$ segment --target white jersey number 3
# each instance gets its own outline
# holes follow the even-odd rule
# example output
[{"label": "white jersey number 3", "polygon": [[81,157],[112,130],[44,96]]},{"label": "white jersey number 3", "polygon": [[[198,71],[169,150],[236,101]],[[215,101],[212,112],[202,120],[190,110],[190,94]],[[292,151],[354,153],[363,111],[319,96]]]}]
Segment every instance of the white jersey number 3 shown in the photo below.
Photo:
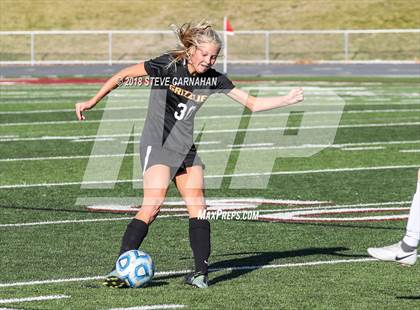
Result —
[{"label": "white jersey number 3", "polygon": [[180,109],[180,110],[175,112],[174,115],[174,117],[178,120],[185,120],[191,117],[192,113],[196,110],[196,106],[192,106],[188,109],[188,113],[187,110],[187,105],[184,103],[179,103],[178,106]]},{"label": "white jersey number 3", "polygon": [[177,110],[174,114],[174,117],[178,120],[182,120],[184,117],[186,113],[187,109],[187,105],[184,103],[179,103],[178,106],[180,109],[179,113]]}]

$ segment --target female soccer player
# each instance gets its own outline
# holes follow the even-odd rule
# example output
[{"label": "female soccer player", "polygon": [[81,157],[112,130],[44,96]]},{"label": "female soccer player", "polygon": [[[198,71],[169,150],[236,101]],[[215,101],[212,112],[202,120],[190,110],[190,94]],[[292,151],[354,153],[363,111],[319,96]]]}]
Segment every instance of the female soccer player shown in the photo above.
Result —
[{"label": "female soccer player", "polygon": [[[208,262],[210,251],[210,222],[197,218],[205,210],[203,165],[197,153],[193,140],[193,127],[195,114],[208,97],[214,93],[221,92],[243,105],[253,112],[267,110],[286,106],[303,101],[303,90],[299,88],[293,89],[286,96],[276,97],[256,98],[239,89],[224,75],[212,69],[222,46],[221,39],[208,22],[201,22],[196,25],[185,24],[176,30],[178,41],[178,48],[154,59],[124,69],[109,79],[94,97],[88,101],[77,103],[75,107],[77,117],[80,121],[85,119],[83,112],[92,108],[104,97],[128,78],[149,76],[152,87],[147,115],[141,137],[140,152],[143,175],[143,201],[139,211],[128,225],[122,239],[120,254],[129,250],[138,249],[147,234],[149,225],[154,221],[164,200],[170,180],[174,181],[186,205],[189,215],[189,236],[195,264],[195,271],[186,277],[186,283],[201,288],[207,288]],[[109,286],[120,286],[120,282],[115,277],[115,273],[110,273],[105,283]]]}]

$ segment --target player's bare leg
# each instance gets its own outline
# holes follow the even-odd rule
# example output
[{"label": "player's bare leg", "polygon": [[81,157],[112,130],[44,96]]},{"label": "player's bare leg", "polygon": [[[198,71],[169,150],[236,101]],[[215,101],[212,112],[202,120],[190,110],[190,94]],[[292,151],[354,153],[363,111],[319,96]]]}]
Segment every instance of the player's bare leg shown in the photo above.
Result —
[{"label": "player's bare leg", "polygon": [[420,237],[420,170],[419,168],[418,175],[416,192],[414,195],[411,206],[406,229],[406,233],[402,241],[392,245],[380,248],[369,248],[367,253],[376,258],[385,261],[393,261],[405,265],[415,265],[417,258],[417,249]]},{"label": "player's bare leg", "polygon": [[179,191],[186,205],[189,214],[189,218],[197,218],[205,211],[206,207],[204,195],[204,172],[202,166],[187,167],[187,173],[181,174],[176,177],[176,184]]},{"label": "player's bare leg", "polygon": [[[139,248],[147,234],[149,225],[154,221],[158,214],[161,206],[165,198],[170,179],[170,168],[163,165],[154,165],[146,170],[143,176],[143,187],[144,193],[142,205],[132,221],[128,224],[122,240],[119,255],[127,251]],[[127,287],[124,281],[120,280],[114,270],[109,274],[108,274],[103,284],[106,286],[119,288],[123,287]]]},{"label": "player's bare leg", "polygon": [[143,178],[143,200],[140,209],[136,214],[135,219],[143,221],[147,224],[150,224],[154,221],[158,214],[161,206],[164,201],[169,184],[170,180],[170,168],[166,166],[162,165],[154,165],[145,171]]},{"label": "player's bare leg", "polygon": [[208,283],[207,279],[208,271],[208,259],[210,255],[210,224],[208,220],[198,218],[203,214],[206,208],[204,196],[204,173],[201,166],[188,167],[186,173],[176,176],[176,184],[179,191],[180,192],[187,207],[189,215],[189,231],[190,243],[193,253],[195,264],[195,271],[186,277],[186,283],[195,287],[202,288],[208,288]]}]

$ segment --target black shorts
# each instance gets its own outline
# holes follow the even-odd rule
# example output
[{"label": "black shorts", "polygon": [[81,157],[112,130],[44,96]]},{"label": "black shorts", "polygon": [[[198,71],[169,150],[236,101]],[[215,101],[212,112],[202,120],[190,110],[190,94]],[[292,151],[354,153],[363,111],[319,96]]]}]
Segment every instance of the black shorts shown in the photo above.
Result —
[{"label": "black shorts", "polygon": [[186,173],[186,168],[194,166],[201,166],[204,170],[205,166],[198,155],[194,144],[190,150],[187,154],[183,154],[172,151],[159,146],[153,145],[140,145],[140,156],[141,160],[142,172],[144,174],[146,170],[154,165],[162,164],[160,165],[170,166],[171,179],[179,174]]}]

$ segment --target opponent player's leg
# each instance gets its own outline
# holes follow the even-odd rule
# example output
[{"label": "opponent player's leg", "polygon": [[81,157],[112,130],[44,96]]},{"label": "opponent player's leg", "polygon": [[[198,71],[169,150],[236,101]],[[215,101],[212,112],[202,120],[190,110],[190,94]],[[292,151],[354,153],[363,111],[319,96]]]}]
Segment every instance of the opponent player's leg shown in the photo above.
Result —
[{"label": "opponent player's leg", "polygon": [[403,249],[404,245],[408,250],[413,250],[417,248],[419,243],[420,235],[420,168],[418,171],[418,178],[417,183],[416,192],[413,198],[412,204],[410,210],[409,216],[406,228],[406,233],[402,241]]},{"label": "opponent player's leg", "polygon": [[[155,219],[159,212],[161,205],[164,201],[170,178],[170,168],[163,165],[154,165],[146,170],[143,176],[143,201],[139,211],[133,219],[128,225],[122,239],[119,255],[130,250],[138,249],[148,233],[148,227]],[[107,276],[103,284],[110,287],[125,287],[124,282],[118,278],[114,269]]]},{"label": "opponent player's leg", "polygon": [[210,255],[211,248],[210,243],[210,224],[208,220],[198,218],[200,214],[204,214],[206,208],[204,196],[204,174],[202,166],[193,166],[187,168],[185,173],[176,176],[176,185],[187,207],[189,215],[189,233],[190,243],[193,253],[195,265],[195,271],[187,276],[186,283],[199,288],[207,288],[208,286],[207,280],[208,270],[208,259]]},{"label": "opponent player's leg", "polygon": [[420,237],[420,170],[419,168],[418,175],[416,192],[414,195],[410,209],[409,216],[406,228],[406,233],[402,241],[392,245],[380,248],[369,248],[368,253],[372,256],[381,260],[388,261],[394,261],[406,265],[415,265],[417,258],[417,249]]}]

